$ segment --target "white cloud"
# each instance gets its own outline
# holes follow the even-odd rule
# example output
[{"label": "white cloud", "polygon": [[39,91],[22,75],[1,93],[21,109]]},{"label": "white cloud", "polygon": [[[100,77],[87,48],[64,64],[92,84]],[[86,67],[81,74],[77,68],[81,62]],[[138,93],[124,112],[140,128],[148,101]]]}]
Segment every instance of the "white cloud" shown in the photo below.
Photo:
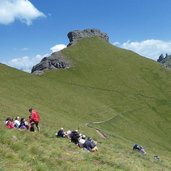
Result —
[{"label": "white cloud", "polygon": [[154,60],[157,60],[160,54],[164,54],[166,53],[171,54],[171,41],[166,41],[151,39],[147,40],[146,40],[138,42],[133,42],[129,41],[122,43],[117,42],[113,43],[115,45],[122,48],[131,50],[141,55]]},{"label": "white cloud", "polygon": [[[22,57],[15,58],[8,61],[1,62],[9,66],[16,68],[20,70],[22,70],[26,72],[29,72],[30,73],[33,66],[39,63],[42,59],[43,58],[49,56],[49,54],[44,54],[46,55],[37,55],[33,57],[26,56]],[[53,52],[56,52],[61,50],[67,47],[65,46],[67,45],[62,44],[58,44],[49,49]],[[23,48],[21,49],[22,51],[26,51],[30,48]]]},{"label": "white cloud", "polygon": [[29,0],[0,0],[0,24],[4,24],[6,25],[11,23],[15,21],[15,20],[19,20],[24,23],[28,25],[31,25],[33,20],[39,17],[45,17],[45,15],[37,9],[34,6]]},{"label": "white cloud", "polygon": [[31,72],[32,67],[38,63],[39,63],[42,58],[49,55],[47,55],[47,54],[45,55],[37,55],[34,57],[30,57],[26,56],[12,59],[11,60],[7,62],[2,62],[5,64],[12,67],[22,70],[26,72]]},{"label": "white cloud", "polygon": [[62,44],[58,44],[56,45],[51,48],[50,48],[52,52],[56,52],[61,50],[67,47],[65,46],[67,45]]}]

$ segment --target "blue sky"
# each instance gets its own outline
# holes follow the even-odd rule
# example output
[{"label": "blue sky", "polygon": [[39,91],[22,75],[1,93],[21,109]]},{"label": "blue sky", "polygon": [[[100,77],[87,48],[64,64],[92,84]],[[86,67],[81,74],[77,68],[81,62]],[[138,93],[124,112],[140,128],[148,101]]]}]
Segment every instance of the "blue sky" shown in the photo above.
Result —
[{"label": "blue sky", "polygon": [[0,0],[0,62],[26,71],[30,71],[31,67],[40,61],[42,57],[50,54],[55,51],[68,44],[67,32],[74,30],[82,30],[88,28],[96,28],[108,34],[110,38],[110,43],[126,49],[130,49],[142,55],[150,58],[156,60],[161,53],[166,53],[171,54],[171,11],[170,13],[171,5],[171,0]]}]

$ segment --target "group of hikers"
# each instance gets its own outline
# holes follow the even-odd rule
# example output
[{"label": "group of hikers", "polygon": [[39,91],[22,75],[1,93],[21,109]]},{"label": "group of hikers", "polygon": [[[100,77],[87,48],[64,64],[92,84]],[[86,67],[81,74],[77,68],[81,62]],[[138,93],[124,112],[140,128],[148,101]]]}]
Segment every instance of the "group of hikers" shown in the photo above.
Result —
[{"label": "group of hikers", "polygon": [[[27,120],[24,118],[22,116],[21,120],[19,116],[17,116],[14,120],[12,117],[8,117],[4,122],[7,128],[12,129],[16,128],[17,129],[25,130],[29,130],[33,132],[38,131],[40,131],[39,123],[40,121],[40,117],[38,112],[34,109],[30,108],[29,111],[30,114]],[[65,132],[63,128],[60,129],[60,130],[55,133],[56,137],[67,138],[73,143],[77,145],[79,147],[91,152],[94,152],[98,150],[97,146],[97,142],[95,141],[91,138],[81,134],[78,130],[71,131],[69,130]],[[135,144],[133,147],[133,151],[136,151],[142,154],[146,154],[145,150],[144,149],[141,145]],[[158,159],[158,155],[157,157],[155,155],[155,159],[156,158]]]},{"label": "group of hikers", "polygon": [[78,130],[71,131],[69,130],[65,132],[63,128],[62,128],[57,132],[56,133],[56,137],[67,138],[72,142],[78,146],[79,147],[91,152],[94,152],[98,150],[97,146],[97,142],[96,142],[91,138],[81,134]]},{"label": "group of hikers", "polygon": [[[29,131],[35,132],[37,128],[37,131],[40,131],[39,123],[40,121],[40,117],[38,112],[34,109],[30,108],[29,111],[30,114],[27,120],[23,117],[20,120],[20,117],[18,116],[14,119],[11,117],[6,118],[6,119],[4,122],[7,128],[10,129],[31,130]],[[85,149],[89,151],[93,152],[98,150],[97,145],[97,143],[91,138],[81,134],[78,130],[72,131],[69,130],[65,132],[63,128],[61,128],[56,134],[57,137],[60,137],[67,138],[72,142],[81,148]]]},{"label": "group of hikers", "polygon": [[40,117],[37,111],[31,108],[30,107],[29,112],[30,114],[28,120],[26,120],[23,116],[20,120],[20,117],[18,116],[14,119],[11,117],[6,118],[6,120],[4,122],[7,128],[12,129],[16,128],[17,129],[25,130],[29,130],[33,132],[35,132],[37,128],[37,131],[40,131],[39,123],[40,121]]}]

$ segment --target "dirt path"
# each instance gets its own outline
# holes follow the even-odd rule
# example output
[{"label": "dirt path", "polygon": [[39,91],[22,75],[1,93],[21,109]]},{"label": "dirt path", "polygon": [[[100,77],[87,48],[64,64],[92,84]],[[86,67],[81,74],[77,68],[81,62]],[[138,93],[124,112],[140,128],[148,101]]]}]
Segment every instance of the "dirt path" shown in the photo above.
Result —
[{"label": "dirt path", "polygon": [[106,120],[101,121],[97,122],[90,122],[85,124],[85,126],[89,127],[96,130],[97,133],[101,138],[106,139],[107,137],[107,135],[103,133],[104,132],[99,129],[91,125],[93,124],[96,125],[94,124],[99,124],[107,122],[115,118],[115,117],[122,116],[127,113],[128,113],[139,110],[142,108],[137,108],[135,109],[129,111],[125,111],[114,116],[110,118],[109,118]]},{"label": "dirt path", "polygon": [[101,138],[106,139],[107,137],[105,134],[100,131],[101,130],[96,129],[96,131],[100,136]]}]

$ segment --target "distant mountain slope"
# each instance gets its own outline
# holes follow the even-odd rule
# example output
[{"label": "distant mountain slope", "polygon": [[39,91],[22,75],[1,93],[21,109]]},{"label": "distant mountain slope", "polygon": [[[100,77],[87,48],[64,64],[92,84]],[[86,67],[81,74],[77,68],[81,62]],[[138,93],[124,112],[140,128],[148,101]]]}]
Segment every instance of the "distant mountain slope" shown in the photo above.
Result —
[{"label": "distant mountain slope", "polygon": [[164,56],[165,55],[161,54],[158,59],[157,62],[161,63],[162,64],[166,67],[171,68],[171,55],[166,54],[164,58]]},{"label": "distant mountain slope", "polygon": [[[72,61],[72,67],[66,70],[56,70],[46,71],[43,75],[38,76],[22,72],[4,65],[0,65],[0,89],[1,95],[0,106],[1,122],[9,115],[14,117],[18,115],[28,117],[27,109],[31,107],[36,108],[39,112],[41,116],[41,130],[40,134],[34,134],[5,129],[1,123],[0,144],[2,154],[7,154],[0,157],[1,164],[0,169],[5,170],[5,165],[7,165],[9,170],[21,170],[28,167],[32,170],[114,170],[160,170],[170,170],[170,165],[171,149],[170,145],[171,137],[169,130],[171,129],[171,93],[170,89],[171,85],[171,72],[162,67],[159,63],[140,56],[134,52],[118,48],[97,37],[79,40],[75,45],[69,47],[61,51],[62,55],[67,59]],[[58,140],[54,138],[55,132],[61,127],[72,130],[78,129],[83,133],[94,138],[98,142],[99,152],[95,154],[86,153],[75,146],[66,140]],[[144,146],[148,154],[147,156],[141,156],[132,152],[132,144],[139,143]],[[157,154],[161,156],[162,161],[155,161],[152,156]],[[107,139],[103,139],[95,130],[97,129],[106,135]],[[23,153],[29,154],[23,157]],[[4,147],[9,150],[3,151]],[[20,165],[15,161],[20,161]],[[11,151],[12,157],[9,157]]]}]

